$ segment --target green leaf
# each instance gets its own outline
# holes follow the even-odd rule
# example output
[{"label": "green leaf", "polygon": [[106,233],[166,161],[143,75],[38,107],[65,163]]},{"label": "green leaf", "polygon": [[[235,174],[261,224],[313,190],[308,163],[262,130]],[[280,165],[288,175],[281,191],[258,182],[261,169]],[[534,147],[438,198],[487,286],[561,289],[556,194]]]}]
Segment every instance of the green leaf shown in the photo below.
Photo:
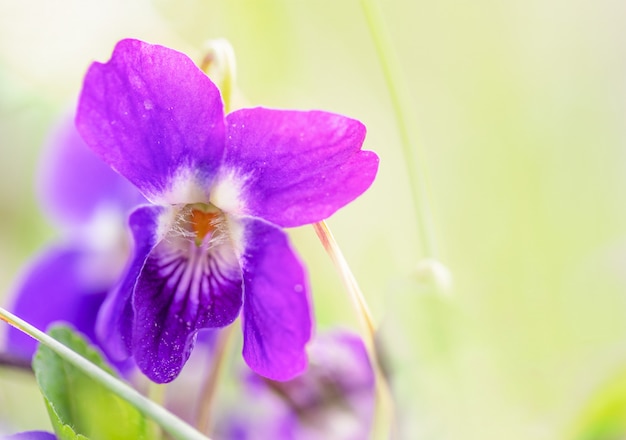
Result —
[{"label": "green leaf", "polygon": [[[126,401],[115,395],[56,354],[46,346],[40,344],[33,362],[33,367],[39,387],[44,397],[56,435],[63,440],[85,439],[98,440],[149,439],[149,424],[141,413]],[[100,354],[71,329],[65,326],[56,326],[47,331],[49,335],[114,376],[112,369],[107,365]]]},{"label": "green leaf", "polygon": [[177,440],[210,440],[210,439],[175,415],[146,397],[127,384],[57,340],[34,327],[19,317],[0,307],[0,320],[3,321],[29,335],[51,350],[68,363],[84,373],[88,377],[92,378],[95,382],[130,404],[143,414],[151,418],[151,420],[159,424],[173,438]]}]

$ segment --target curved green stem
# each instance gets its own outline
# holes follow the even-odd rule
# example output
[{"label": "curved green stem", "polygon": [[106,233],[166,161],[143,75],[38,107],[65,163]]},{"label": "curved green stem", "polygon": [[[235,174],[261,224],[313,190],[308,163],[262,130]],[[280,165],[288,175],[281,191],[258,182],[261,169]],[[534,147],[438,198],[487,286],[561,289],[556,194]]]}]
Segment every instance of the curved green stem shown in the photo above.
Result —
[{"label": "curved green stem", "polygon": [[174,438],[180,440],[211,440],[165,409],[150,400],[123,382],[109,374],[56,340],[4,309],[0,307],[0,319],[37,340],[49,348],[66,361],[70,363],[110,391],[131,404],[139,411],[155,421]]},{"label": "curved green stem", "polygon": [[424,248],[424,256],[437,258],[437,251],[425,185],[425,178],[419,158],[418,145],[416,137],[409,127],[413,126],[411,114],[411,107],[408,100],[408,91],[384,23],[381,12],[376,0],[360,0],[383,72],[396,118],[398,128],[403,148],[407,170],[411,184],[411,191],[414,203],[415,214],[417,219],[419,236]]}]

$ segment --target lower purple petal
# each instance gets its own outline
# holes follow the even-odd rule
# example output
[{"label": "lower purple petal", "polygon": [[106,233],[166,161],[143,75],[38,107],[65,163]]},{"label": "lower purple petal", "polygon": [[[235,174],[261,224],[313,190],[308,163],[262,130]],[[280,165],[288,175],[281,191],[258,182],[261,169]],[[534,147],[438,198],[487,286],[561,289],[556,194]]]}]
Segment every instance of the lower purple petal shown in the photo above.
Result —
[{"label": "lower purple petal", "polygon": [[223,327],[231,323],[238,316],[242,301],[242,289],[241,270],[230,241],[206,248],[198,245],[188,237],[173,236],[165,239],[153,250],[147,259],[136,284],[133,299],[133,307],[135,312],[133,332],[133,353],[140,369],[152,380],[159,383],[172,381],[180,372],[193,348],[198,330],[205,328]]},{"label": "lower purple petal", "polygon": [[245,248],[242,265],[244,276],[244,292],[243,323],[244,337],[243,356],[250,368],[262,376],[275,380],[288,380],[305,371],[307,363],[305,347],[311,336],[312,323],[308,292],[308,283],[304,268],[289,245],[287,237],[279,228],[260,220],[244,219],[245,235]]},{"label": "lower purple petal", "polygon": [[124,359],[131,355],[133,309],[131,300],[134,287],[149,254],[161,239],[158,235],[159,225],[159,217],[166,213],[166,208],[155,206],[142,206],[135,210],[129,218],[129,223],[134,239],[134,245],[133,256],[120,284],[116,288],[106,299],[98,315],[96,326],[96,332],[108,355],[115,359]]},{"label": "lower purple petal", "polygon": [[[79,331],[95,342],[94,321],[109,286],[103,285],[98,281],[101,277],[94,276],[90,277],[90,273],[84,270],[90,253],[77,247],[68,246],[51,248],[34,261],[24,276],[11,308],[15,314],[40,329],[45,330],[52,322],[63,321],[71,324]],[[13,354],[30,358],[36,349],[36,340],[11,327],[8,331],[7,348]]]}]

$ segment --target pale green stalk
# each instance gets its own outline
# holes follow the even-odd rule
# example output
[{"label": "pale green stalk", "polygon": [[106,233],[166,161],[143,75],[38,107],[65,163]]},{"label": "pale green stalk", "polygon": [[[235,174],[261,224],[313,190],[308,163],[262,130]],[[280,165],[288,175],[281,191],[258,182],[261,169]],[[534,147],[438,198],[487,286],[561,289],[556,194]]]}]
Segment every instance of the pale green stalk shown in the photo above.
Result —
[{"label": "pale green stalk", "polygon": [[229,345],[233,337],[233,333],[238,324],[238,320],[220,331],[218,334],[216,343],[213,352],[209,369],[209,373],[205,380],[199,395],[196,419],[196,427],[203,432],[211,433],[213,422],[211,415],[220,377],[222,373]]},{"label": "pale green stalk", "polygon": [[131,387],[89,361],[54,339],[11,313],[0,307],[0,320],[4,321],[35,339],[53,351],[62,358],[113,393],[133,405],[138,411],[154,420],[175,439],[182,440],[211,440],[165,409],[145,397]]},{"label": "pale green stalk", "polygon": [[359,318],[364,336],[367,342],[374,348],[375,328],[375,324],[365,298],[358,285],[358,284],[333,235],[325,221],[313,224],[314,229],[317,235],[340,275]]},{"label": "pale green stalk", "polygon": [[362,327],[361,331],[376,381],[376,410],[373,431],[372,435],[374,439],[389,439],[393,435],[395,412],[394,406],[389,385],[380,365],[376,344],[376,328],[364,296],[340,248],[326,222],[322,221],[312,225],[319,239],[335,266],[350,297]]},{"label": "pale green stalk", "polygon": [[418,226],[418,233],[424,248],[424,256],[437,258],[437,251],[425,185],[425,177],[419,157],[418,145],[415,134],[409,128],[415,126],[415,119],[412,115],[412,109],[409,103],[409,94],[396,56],[383,20],[379,5],[376,0],[360,0],[367,22],[381,65],[395,115],[403,149],[407,170],[411,185],[411,189]]}]

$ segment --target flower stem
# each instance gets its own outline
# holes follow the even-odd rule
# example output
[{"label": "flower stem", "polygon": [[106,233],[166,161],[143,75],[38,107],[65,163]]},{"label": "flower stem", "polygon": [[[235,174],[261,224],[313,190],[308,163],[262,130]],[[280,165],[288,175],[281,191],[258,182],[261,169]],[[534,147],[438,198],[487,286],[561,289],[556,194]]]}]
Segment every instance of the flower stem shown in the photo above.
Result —
[{"label": "flower stem", "polygon": [[[148,380],[146,396],[155,403],[161,406],[165,406],[166,392],[167,384],[158,384]],[[149,431],[155,439],[163,438],[163,434],[161,426],[157,422],[156,420],[151,420],[149,427]]]},{"label": "flower stem", "polygon": [[338,271],[349,294],[360,321],[362,329],[362,335],[365,343],[372,368],[376,379],[377,405],[377,416],[374,428],[374,438],[389,438],[393,428],[394,412],[390,389],[389,385],[380,365],[380,358],[377,352],[375,336],[376,329],[366,301],[351,270],[327,224],[322,221],[313,225],[319,239]]},{"label": "flower stem", "polygon": [[425,184],[425,176],[419,158],[418,143],[414,134],[409,128],[415,125],[408,99],[409,95],[399,64],[388,35],[377,0],[361,0],[361,4],[381,65],[395,115],[404,153],[407,170],[411,185],[411,190],[418,227],[418,233],[422,243],[425,257],[437,258],[436,242],[433,231],[432,221]]},{"label": "flower stem", "polygon": [[143,414],[154,420],[175,439],[182,440],[211,440],[162,407],[148,399],[126,384],[105,371],[46,334],[4,309],[0,307],[0,319],[37,340],[44,345],[49,348],[66,361],[78,368],[85,374],[121,398],[127,401]]},{"label": "flower stem", "polygon": [[322,221],[313,225],[319,239],[336,267],[349,294],[367,336],[369,340],[373,341],[375,333],[375,328],[372,317],[371,312],[354,276],[351,271],[333,235],[325,222]]},{"label": "flower stem", "polygon": [[228,349],[237,321],[219,331],[211,362],[210,374],[207,377],[200,392],[197,411],[196,422],[196,428],[203,432],[210,433],[212,428],[212,421],[211,414],[214,400]]}]

